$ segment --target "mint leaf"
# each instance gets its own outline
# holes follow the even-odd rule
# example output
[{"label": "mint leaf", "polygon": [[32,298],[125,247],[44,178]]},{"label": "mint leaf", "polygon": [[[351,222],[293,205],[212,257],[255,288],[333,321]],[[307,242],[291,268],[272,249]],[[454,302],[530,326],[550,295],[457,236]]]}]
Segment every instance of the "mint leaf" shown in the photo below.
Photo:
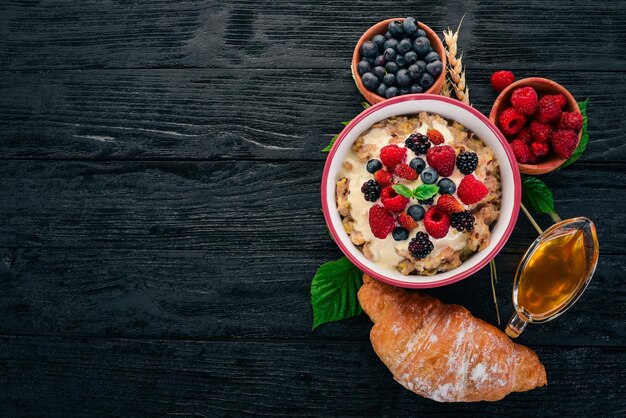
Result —
[{"label": "mint leaf", "polygon": [[331,139],[328,145],[323,149],[322,148],[322,152],[329,152],[334,144],[336,140],[337,139],[339,134],[335,134]]},{"label": "mint leaf", "polygon": [[350,121],[342,121],[341,124],[345,126],[348,124],[349,124]]},{"label": "mint leaf", "polygon": [[361,102],[362,107],[365,109],[369,108],[370,107],[372,106],[367,102]]},{"label": "mint leaf", "polygon": [[416,199],[421,200],[425,200],[430,198],[434,196],[438,193],[439,187],[433,184],[423,184],[414,189],[413,195]]},{"label": "mint leaf", "polygon": [[534,177],[523,177],[522,182],[522,200],[525,205],[531,207],[535,212],[549,214],[554,212],[554,199],[551,191],[543,181]]},{"label": "mint leaf", "polygon": [[313,329],[324,323],[336,321],[358,315],[363,312],[357,298],[357,293],[362,283],[362,274],[345,256],[338,260],[322,264],[316,272],[311,285],[311,300],[314,318]]},{"label": "mint leaf", "polygon": [[405,197],[409,198],[413,197],[413,193],[411,189],[408,187],[402,184],[396,184],[392,186],[392,187],[396,193]]},{"label": "mint leaf", "polygon": [[581,139],[577,147],[574,152],[563,164],[561,168],[565,167],[575,162],[579,159],[586,149],[588,141],[587,120],[587,107],[589,99],[578,103],[579,108],[583,117],[583,123]]}]

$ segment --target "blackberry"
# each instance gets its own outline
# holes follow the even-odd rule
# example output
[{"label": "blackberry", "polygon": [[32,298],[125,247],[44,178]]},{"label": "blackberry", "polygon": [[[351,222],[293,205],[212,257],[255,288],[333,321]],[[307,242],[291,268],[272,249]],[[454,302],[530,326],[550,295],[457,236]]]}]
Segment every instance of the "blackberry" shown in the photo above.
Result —
[{"label": "blackberry", "polygon": [[433,243],[429,239],[427,234],[420,231],[416,235],[410,242],[408,247],[409,251],[415,258],[419,259],[424,258],[433,251],[434,247]]},{"label": "blackberry", "polygon": [[419,133],[417,133],[409,136],[405,141],[405,146],[410,149],[418,155],[426,154],[426,153],[430,147],[430,143],[427,136]]},{"label": "blackberry", "polygon": [[363,192],[366,201],[374,202],[380,197],[381,189],[380,185],[374,180],[369,180],[363,184],[361,188],[362,194]]},{"label": "blackberry", "polygon": [[458,154],[456,161],[456,165],[460,172],[466,175],[471,174],[476,168],[478,164],[478,157],[476,153],[467,151],[463,151]]},{"label": "blackberry", "polygon": [[463,212],[455,213],[450,215],[450,222],[451,226],[461,232],[464,231],[472,231],[474,227],[475,217],[468,211]]},{"label": "blackberry", "polygon": [[418,203],[422,205],[427,205],[432,206],[434,202],[434,198],[432,197],[427,199],[422,200],[418,200]]}]

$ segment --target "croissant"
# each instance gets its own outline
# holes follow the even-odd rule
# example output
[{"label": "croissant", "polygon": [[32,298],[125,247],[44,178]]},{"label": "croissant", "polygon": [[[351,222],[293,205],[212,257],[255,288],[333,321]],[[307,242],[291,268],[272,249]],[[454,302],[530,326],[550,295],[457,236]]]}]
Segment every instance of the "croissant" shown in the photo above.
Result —
[{"label": "croissant", "polygon": [[374,323],[370,336],[373,349],[401,385],[417,394],[439,402],[467,402],[500,400],[511,392],[523,392],[546,384],[545,368],[531,349],[513,342],[501,331],[487,323],[472,316],[468,310],[458,305],[446,305],[434,297],[389,286],[364,275],[363,284],[358,293],[360,305]]}]

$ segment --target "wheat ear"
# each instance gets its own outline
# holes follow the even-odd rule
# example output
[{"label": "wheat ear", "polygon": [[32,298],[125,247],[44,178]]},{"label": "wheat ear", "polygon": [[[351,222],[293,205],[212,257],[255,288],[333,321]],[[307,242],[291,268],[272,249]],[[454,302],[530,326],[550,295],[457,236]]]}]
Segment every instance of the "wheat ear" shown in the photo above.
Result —
[{"label": "wheat ear", "polygon": [[[450,87],[453,89],[457,99],[469,105],[469,89],[466,83],[465,72],[462,62],[462,54],[457,58],[457,44],[460,28],[465,14],[460,22],[456,32],[452,32],[450,28],[443,32],[445,44],[446,44],[446,56],[448,61],[447,70],[447,76],[448,92],[451,93]],[[444,84],[444,89],[446,88],[446,84]],[[445,94],[442,88],[442,94]]]}]

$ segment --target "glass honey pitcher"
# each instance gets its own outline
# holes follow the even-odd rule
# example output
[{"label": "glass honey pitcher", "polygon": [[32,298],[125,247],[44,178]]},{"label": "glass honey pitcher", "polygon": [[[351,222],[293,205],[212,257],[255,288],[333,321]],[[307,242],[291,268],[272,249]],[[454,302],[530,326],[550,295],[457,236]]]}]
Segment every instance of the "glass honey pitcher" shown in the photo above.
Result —
[{"label": "glass honey pitcher", "polygon": [[506,334],[513,338],[517,338],[529,323],[542,323],[554,319],[571,307],[583,293],[593,276],[598,260],[599,249],[595,226],[591,220],[583,217],[578,217],[558,222],[547,229],[534,241],[521,260],[516,273],[513,288],[513,303],[515,311],[506,328]]}]

